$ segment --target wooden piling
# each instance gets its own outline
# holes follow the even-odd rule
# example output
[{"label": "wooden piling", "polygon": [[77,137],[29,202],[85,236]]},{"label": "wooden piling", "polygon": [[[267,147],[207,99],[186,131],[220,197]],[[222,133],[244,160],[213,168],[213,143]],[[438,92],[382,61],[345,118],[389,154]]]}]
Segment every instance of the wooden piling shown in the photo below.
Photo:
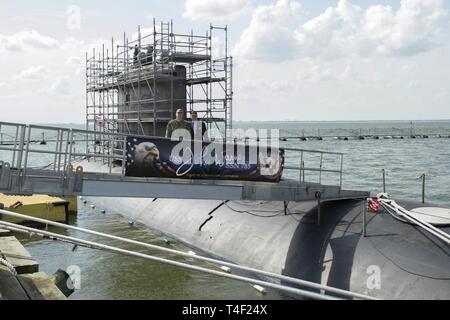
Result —
[{"label": "wooden piling", "polygon": [[10,231],[9,230],[1,229],[0,230],[0,237],[10,236],[8,235],[10,235]]},{"label": "wooden piling", "polygon": [[16,270],[18,274],[34,273],[39,271],[39,265],[31,256],[28,252],[16,238],[10,236],[0,238],[0,254],[3,256],[5,260],[12,264]]},{"label": "wooden piling", "polygon": [[52,279],[46,274],[42,272],[38,272],[39,265],[22,245],[15,237],[7,236],[0,238],[0,256],[14,267],[17,275],[10,270],[7,266],[0,264],[0,300],[59,300],[66,299],[65,295],[59,290]]}]

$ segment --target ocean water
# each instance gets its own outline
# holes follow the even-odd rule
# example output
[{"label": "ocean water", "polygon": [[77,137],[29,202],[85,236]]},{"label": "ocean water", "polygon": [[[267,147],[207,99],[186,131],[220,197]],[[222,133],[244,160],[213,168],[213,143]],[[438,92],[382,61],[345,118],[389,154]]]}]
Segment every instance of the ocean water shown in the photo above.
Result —
[{"label": "ocean water", "polygon": [[[172,299],[242,299],[259,300],[288,298],[270,290],[264,296],[258,292],[249,284],[197,272],[190,271],[166,265],[101,251],[80,247],[73,251],[72,245],[50,240],[43,240],[38,237],[27,238],[22,236],[21,240],[31,255],[40,262],[40,270],[52,275],[57,269],[72,270],[79,270],[80,288],[69,298],[74,300],[85,299],[147,299],[151,300]],[[162,235],[139,224],[132,226],[128,225],[128,220],[119,214],[108,212],[104,215],[97,209],[91,209],[89,203],[85,205],[79,201],[79,209],[78,216],[72,219],[71,224],[152,244],[186,252],[192,250],[175,241],[167,246]],[[68,230],[65,234],[122,248],[193,264],[194,261],[136,246]],[[216,265],[196,261],[195,265],[220,271]],[[62,233],[60,229],[49,228],[50,231]]]},{"label": "ocean water", "polygon": [[[322,141],[315,140],[303,141],[299,139],[289,139],[285,142],[281,142],[281,146],[343,153],[343,189],[372,191],[378,193],[383,191],[382,170],[386,171],[386,192],[395,198],[421,201],[422,183],[421,174],[426,174],[426,201],[441,206],[450,206],[450,121],[416,121],[412,123],[408,121],[373,121],[371,122],[286,122],[282,123],[272,122],[245,122],[237,123],[235,127],[245,128],[268,129],[276,128],[280,130],[280,137],[307,136],[315,136],[320,135],[324,137]],[[338,177],[332,174],[324,175],[322,183],[339,184]],[[412,135],[441,135],[443,138],[422,138],[412,139],[408,137]],[[358,135],[380,135],[378,140],[367,138],[363,140],[356,139]],[[332,169],[336,169],[339,164],[332,158],[324,161],[324,165],[330,164]],[[382,135],[398,136],[402,135],[405,139],[384,139]],[[349,140],[335,140],[336,136],[346,136]],[[298,177],[291,172],[285,172],[290,178]],[[310,181],[315,181],[313,176]]]},{"label": "ocean water", "polygon": [[[262,129],[280,129],[280,136],[324,136],[323,141],[292,139],[281,143],[282,146],[344,153],[343,173],[343,185],[345,189],[365,190],[375,192],[382,192],[382,169],[386,169],[386,190],[395,199],[407,199],[421,201],[422,182],[419,178],[422,174],[426,174],[426,201],[435,205],[450,207],[450,121],[424,121],[411,123],[407,121],[372,122],[237,122],[234,127]],[[280,299],[287,298],[270,289],[266,295],[259,294],[248,284],[179,269],[159,264],[116,255],[111,253],[82,248],[73,251],[72,246],[58,242],[36,238],[23,238],[27,248],[41,264],[41,270],[51,274],[59,268],[65,268],[76,265],[81,269],[81,287],[70,299]],[[104,215],[79,202],[79,215],[71,222],[79,226],[160,245],[165,245],[161,235],[157,232],[149,230],[141,225],[129,226],[126,219],[118,213],[108,213]],[[405,139],[372,139],[358,140],[353,137],[369,134],[404,135]],[[444,134],[444,138],[414,139],[407,138],[411,133],[418,135]],[[323,176],[323,183],[338,184],[338,176],[332,174]],[[84,235],[74,232],[66,233],[90,240],[101,240],[95,237]],[[336,159],[331,158],[324,161],[326,165],[336,166]],[[186,251],[190,249],[174,242],[174,248]],[[349,137],[348,141],[333,139],[344,134]],[[143,250],[141,248],[120,244],[123,248]],[[296,178],[299,173],[285,172],[289,177]],[[288,160],[295,164],[299,159],[294,157]],[[119,243],[108,241],[108,244],[119,245]],[[146,249],[149,254],[160,254]],[[207,264],[199,264],[206,267],[214,267]],[[316,177],[306,175],[308,180]],[[44,158],[43,163],[50,161]]]}]

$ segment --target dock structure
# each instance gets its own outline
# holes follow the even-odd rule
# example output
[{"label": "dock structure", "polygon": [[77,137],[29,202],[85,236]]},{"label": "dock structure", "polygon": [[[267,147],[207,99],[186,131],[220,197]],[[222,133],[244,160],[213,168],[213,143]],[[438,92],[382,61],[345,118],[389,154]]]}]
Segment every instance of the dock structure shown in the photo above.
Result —
[{"label": "dock structure", "polygon": [[4,259],[8,261],[14,268],[18,274],[34,273],[39,271],[39,264],[32,257],[28,252],[20,243],[15,237],[9,236],[7,237],[2,237],[0,240],[0,253]]},{"label": "dock structure", "polygon": [[39,265],[17,239],[12,236],[0,237],[0,257],[3,261],[0,261],[0,300],[63,300],[67,298],[58,288],[55,283],[47,274],[39,271]]},{"label": "dock structure", "polygon": [[[291,178],[284,178],[278,183],[251,181],[190,179],[156,177],[146,178],[125,176],[125,166],[127,157],[125,144],[127,135],[44,126],[4,123],[0,123],[0,128],[13,127],[15,132],[19,132],[21,143],[13,146],[0,146],[5,156],[0,163],[0,192],[7,194],[16,194],[27,195],[39,193],[55,196],[71,196],[75,195],[129,197],[232,200],[297,201],[314,200],[332,200],[367,197],[370,193],[363,191],[342,190],[343,172],[343,154],[339,153],[290,148],[285,148],[285,172],[292,172]],[[58,138],[56,143],[43,146],[32,145],[29,141],[35,133],[43,130],[52,131]],[[72,141],[78,137],[84,137],[89,145],[88,150],[76,151]],[[45,157],[52,159],[53,163],[44,165],[41,161]],[[104,148],[101,152],[97,149],[99,143],[105,143]],[[120,142],[122,148],[118,154],[117,150]],[[160,138],[143,136],[144,139]]]},{"label": "dock structure", "polygon": [[[70,212],[76,212],[76,203],[70,209],[71,203],[76,202],[76,198],[72,197],[71,202],[63,198],[49,196],[40,194],[38,195],[35,194],[27,196],[15,195],[7,195],[0,193],[0,207],[15,212],[30,215],[36,217],[45,218],[54,221],[64,222],[68,221]],[[19,223],[23,221],[19,219],[8,219],[9,222],[15,222]]]}]

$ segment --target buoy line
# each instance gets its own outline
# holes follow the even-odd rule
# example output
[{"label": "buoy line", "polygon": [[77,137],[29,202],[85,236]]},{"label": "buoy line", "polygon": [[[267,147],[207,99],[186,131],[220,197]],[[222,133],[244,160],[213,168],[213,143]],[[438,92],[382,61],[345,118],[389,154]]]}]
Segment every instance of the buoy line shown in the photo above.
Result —
[{"label": "buoy line", "polygon": [[[225,266],[243,271],[254,273],[271,278],[273,278],[287,282],[318,290],[323,290],[329,293],[333,293],[342,296],[353,298],[369,300],[376,300],[376,298],[361,294],[308,281],[290,277],[249,267],[198,255],[193,255],[180,251],[151,244],[103,233],[87,229],[64,224],[43,219],[20,214],[3,210],[0,210],[0,213],[8,216],[27,219],[32,221],[50,225],[57,227],[78,231],[89,234],[103,237],[149,248],[167,253],[190,258]],[[20,226],[8,223],[8,229],[14,227],[23,229],[23,226]],[[308,293],[321,296],[320,294],[308,292]],[[263,285],[266,283],[272,284],[274,283],[264,281]],[[216,271],[222,276],[223,272]],[[6,222],[0,221],[0,224],[5,224]],[[36,233],[40,230],[36,229],[37,231],[31,231]],[[60,236],[57,233],[52,235]],[[201,268],[206,270],[213,271],[209,269]],[[257,283],[253,280],[252,278],[253,283]],[[85,240],[77,239],[83,241]]]}]

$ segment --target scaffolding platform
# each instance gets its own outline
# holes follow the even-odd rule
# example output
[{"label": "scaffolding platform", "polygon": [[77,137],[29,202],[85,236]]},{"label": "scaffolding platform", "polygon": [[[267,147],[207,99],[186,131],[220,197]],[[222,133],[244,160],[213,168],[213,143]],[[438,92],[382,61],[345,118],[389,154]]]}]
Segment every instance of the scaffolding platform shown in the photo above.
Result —
[{"label": "scaffolding platform", "polygon": [[211,55],[197,54],[186,53],[180,52],[170,53],[169,57],[173,62],[190,63],[190,64],[204,61],[208,61],[211,60]]},{"label": "scaffolding platform", "polygon": [[221,82],[225,80],[224,78],[218,78],[204,77],[200,77],[202,78],[198,78],[188,79],[186,81],[186,85],[193,85],[209,83],[216,82]]},{"label": "scaffolding platform", "polygon": [[[162,135],[168,120],[163,118],[168,114],[158,114],[158,110],[170,108],[170,114],[173,118],[177,109],[182,109],[187,119],[192,112],[196,111],[199,118],[205,121],[209,130],[223,127],[225,131],[232,129],[232,102],[233,98],[232,79],[232,57],[228,55],[228,28],[211,26],[207,31],[199,34],[189,33],[178,33],[174,31],[173,23],[161,22],[159,26],[154,19],[152,31],[138,29],[137,36],[130,40],[126,35],[118,42],[113,39],[110,44],[103,44],[100,50],[93,48],[92,52],[86,53],[86,129],[102,132],[112,131],[118,133],[149,135]],[[137,124],[128,127],[117,123],[115,119],[126,118],[124,114],[131,110],[136,111]],[[147,121],[151,112],[154,119]],[[218,109],[216,103],[220,103],[222,108]],[[98,118],[103,119],[99,124]]]},{"label": "scaffolding platform", "polygon": [[157,119],[154,117],[150,117],[146,118],[142,118],[120,119],[115,119],[114,122],[117,123],[138,123],[142,121],[149,123],[155,122],[156,120],[161,121],[169,121],[172,119],[169,117],[158,117]]}]

